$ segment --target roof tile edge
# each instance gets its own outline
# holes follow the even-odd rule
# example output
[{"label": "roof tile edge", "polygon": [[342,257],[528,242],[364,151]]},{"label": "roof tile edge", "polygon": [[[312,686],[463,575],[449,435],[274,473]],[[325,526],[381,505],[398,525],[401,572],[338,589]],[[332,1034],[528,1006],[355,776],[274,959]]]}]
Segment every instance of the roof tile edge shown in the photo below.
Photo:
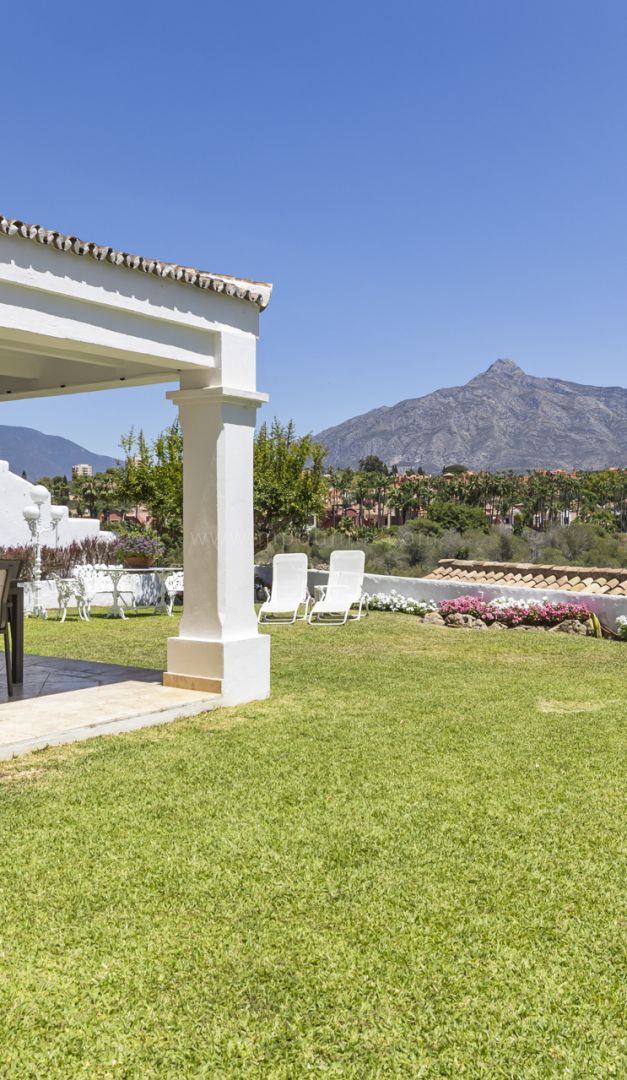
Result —
[{"label": "roof tile edge", "polygon": [[109,247],[82,240],[77,237],[23,222],[19,219],[10,219],[0,214],[0,233],[55,247],[59,250],[77,255],[91,257],[98,261],[105,261],[134,270],[220,293],[253,303],[262,311],[267,305],[271,297],[272,287],[271,283],[251,281],[230,276],[215,274],[195,268],[134,255]]},{"label": "roof tile edge", "polygon": [[515,585],[540,591],[549,589],[567,592],[593,591],[613,596],[627,596],[627,568],[578,567],[566,565],[514,563],[477,560],[442,559],[432,571],[424,576],[428,580],[441,580],[449,584],[461,583],[507,585]]}]

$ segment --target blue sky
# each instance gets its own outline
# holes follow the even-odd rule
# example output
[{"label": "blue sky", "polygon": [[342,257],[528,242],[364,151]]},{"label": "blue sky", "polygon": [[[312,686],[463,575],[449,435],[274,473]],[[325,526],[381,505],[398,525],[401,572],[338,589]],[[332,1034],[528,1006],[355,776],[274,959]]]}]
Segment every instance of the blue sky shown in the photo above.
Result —
[{"label": "blue sky", "polygon": [[[276,292],[260,323],[259,386],[272,396],[264,415],[295,420],[300,431],[322,428],[374,407],[466,381],[499,357],[512,357],[528,372],[602,385],[626,385],[627,7],[621,0],[524,0],[440,0],[373,4],[362,1],[239,3],[19,3],[4,7],[5,46],[0,67],[2,114],[0,212],[129,250],[274,283]],[[120,434],[134,424],[155,435],[175,414],[160,387],[2,405],[0,423],[25,424],[74,439],[95,451],[116,453]]]}]

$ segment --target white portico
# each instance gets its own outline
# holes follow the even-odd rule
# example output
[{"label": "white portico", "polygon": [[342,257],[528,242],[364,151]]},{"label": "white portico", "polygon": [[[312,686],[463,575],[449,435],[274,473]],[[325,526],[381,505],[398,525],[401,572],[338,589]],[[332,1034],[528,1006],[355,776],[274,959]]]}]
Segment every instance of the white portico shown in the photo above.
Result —
[{"label": "white portico", "polygon": [[268,696],[269,690],[269,637],[258,635],[253,606],[253,440],[256,409],[266,398],[256,390],[256,346],[260,313],[270,300],[271,286],[136,256],[0,216],[0,401],[178,380],[180,389],[167,395],[179,409],[184,441],[184,536],[185,604],[179,637],[169,639],[165,685],[186,690],[219,693],[226,705]]}]

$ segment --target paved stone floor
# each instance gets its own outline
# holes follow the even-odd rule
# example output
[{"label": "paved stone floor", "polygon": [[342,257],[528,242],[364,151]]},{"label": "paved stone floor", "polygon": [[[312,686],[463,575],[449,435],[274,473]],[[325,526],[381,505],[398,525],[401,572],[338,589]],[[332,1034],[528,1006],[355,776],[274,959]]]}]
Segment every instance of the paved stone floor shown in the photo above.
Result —
[{"label": "paved stone floor", "polygon": [[201,712],[220,704],[219,695],[162,686],[162,673],[153,670],[48,657],[26,656],[24,667],[24,683],[15,687],[14,698],[8,698],[3,661],[0,679],[0,760],[49,745],[80,740],[103,734],[112,734],[161,723],[183,716]]}]

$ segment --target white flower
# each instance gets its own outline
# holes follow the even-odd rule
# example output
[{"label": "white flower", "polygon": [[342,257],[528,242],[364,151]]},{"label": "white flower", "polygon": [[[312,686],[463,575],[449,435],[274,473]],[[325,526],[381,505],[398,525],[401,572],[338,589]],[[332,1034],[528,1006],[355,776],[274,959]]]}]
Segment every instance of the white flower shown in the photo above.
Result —
[{"label": "white flower", "polygon": [[525,610],[542,606],[549,601],[547,598],[538,599],[534,598],[528,600],[518,598],[516,599],[504,597],[498,597],[488,602],[488,606],[496,610],[501,610],[506,608],[513,609]]},{"label": "white flower", "polygon": [[422,601],[402,596],[394,588],[389,594],[381,593],[374,594],[369,597],[369,605],[372,610],[378,610],[398,612],[417,615],[422,615],[428,611],[437,610],[437,605],[432,601]]}]

